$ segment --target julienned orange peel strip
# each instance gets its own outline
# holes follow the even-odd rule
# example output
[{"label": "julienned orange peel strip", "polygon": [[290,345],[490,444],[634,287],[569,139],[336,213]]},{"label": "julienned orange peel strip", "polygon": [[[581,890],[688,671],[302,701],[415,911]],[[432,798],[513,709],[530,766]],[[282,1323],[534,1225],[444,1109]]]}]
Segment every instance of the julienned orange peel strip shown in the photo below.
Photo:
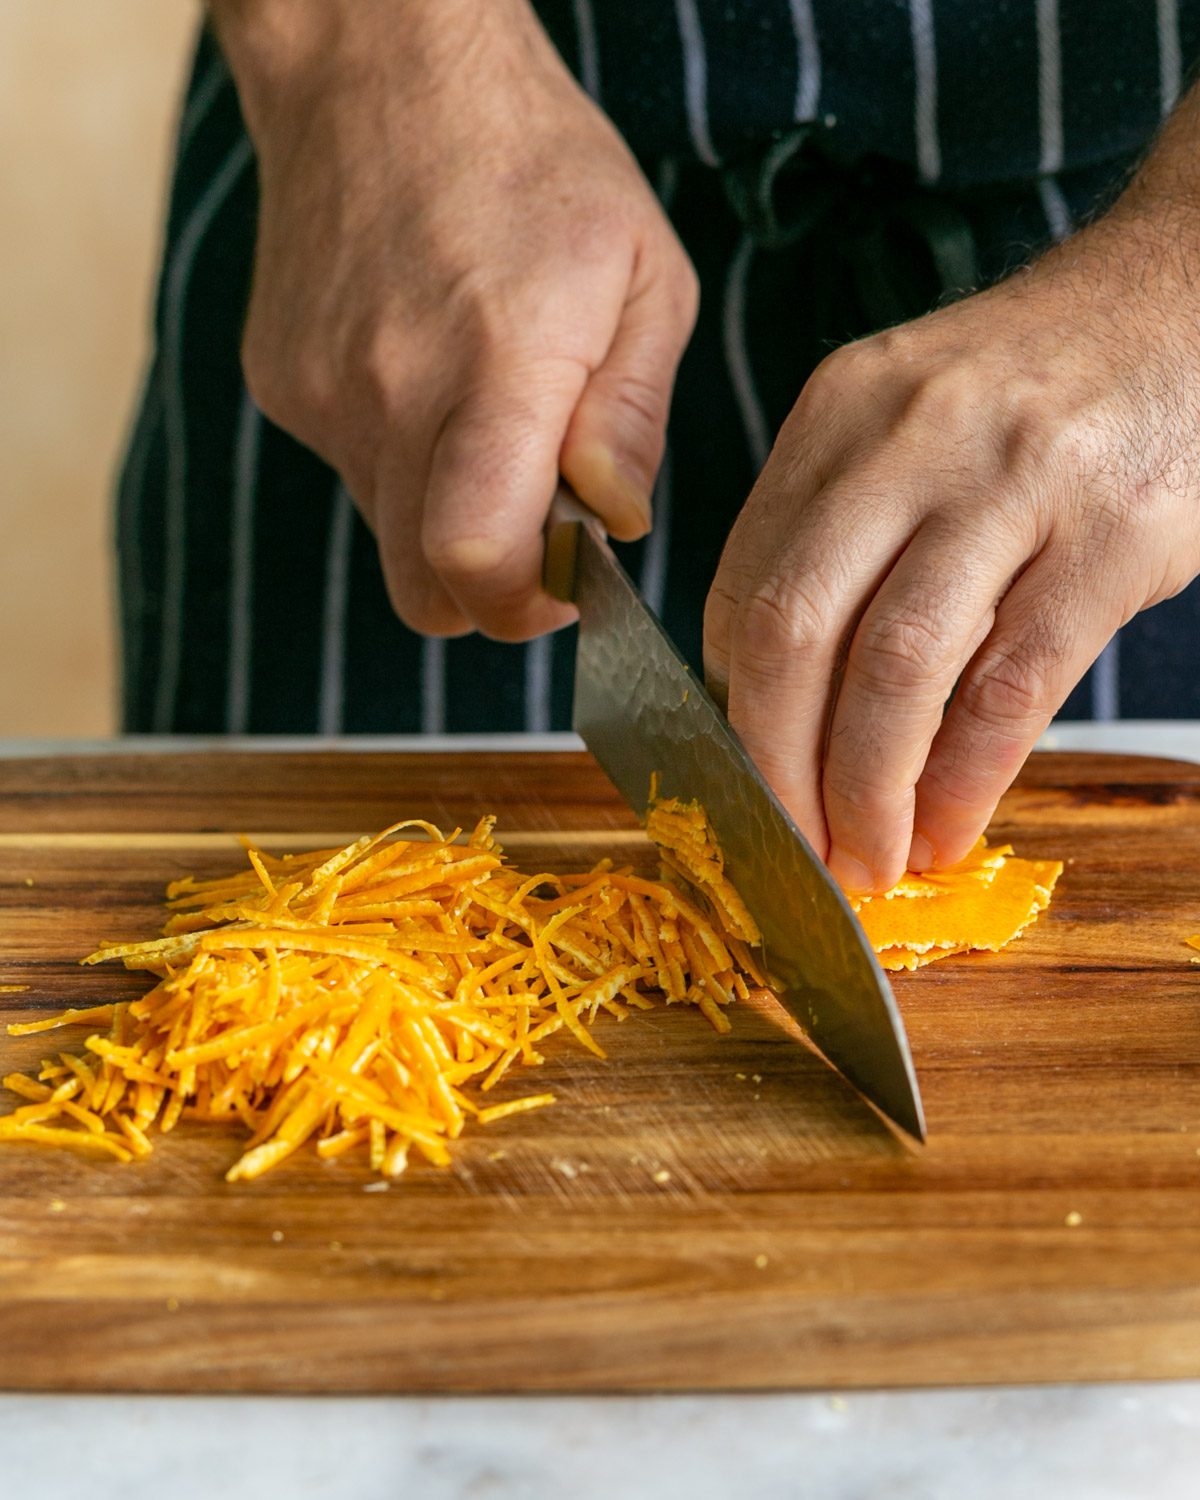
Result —
[{"label": "julienned orange peel strip", "polygon": [[0,1119],[0,1139],[72,1147],[125,1162],[151,1153],[150,1128],[169,1132],[181,1118],[241,1124],[249,1134],[247,1148],[225,1175],[230,1182],[258,1177],[312,1139],[322,1159],[361,1149],[385,1178],[401,1174],[412,1150],[441,1167],[470,1118],[484,1124],[554,1102],[551,1093],[530,1094],[491,1106],[483,1101],[513,1066],[542,1064],[544,1043],[561,1031],[603,1058],[591,1029],[601,1011],[620,1018],[661,1001],[693,1003],[719,1032],[729,1031],[725,1008],[767,982],[752,951],[759,932],[729,881],[701,809],[664,801],[651,810],[648,829],[664,856],[664,880],[650,880],[604,861],[584,875],[523,875],[505,864],[486,817],[465,842],[425,822],[400,824],[340,849],[276,858],[246,843],[249,869],[219,879],[184,879],[167,888],[170,916],[156,941],[104,944],[83,963],[118,960],[159,980],[143,997],[8,1027],[17,1036],[74,1024],[107,1025],[87,1036],[83,1051],[46,1058],[36,1078],[10,1073],[2,1083],[27,1102]]}]

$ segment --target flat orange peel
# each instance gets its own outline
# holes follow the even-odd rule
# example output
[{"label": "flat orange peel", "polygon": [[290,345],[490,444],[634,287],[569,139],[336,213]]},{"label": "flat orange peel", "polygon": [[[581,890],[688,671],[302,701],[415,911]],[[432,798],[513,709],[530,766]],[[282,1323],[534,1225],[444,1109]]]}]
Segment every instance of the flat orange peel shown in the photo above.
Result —
[{"label": "flat orange peel", "polygon": [[[909,886],[902,901],[892,899],[896,891],[858,899],[852,903],[883,968],[912,970],[937,960],[970,951],[999,952],[1023,932],[1048,907],[1063,866],[1061,861],[1023,859],[1011,856],[1008,847],[990,850],[981,842],[962,865],[933,877],[905,877],[900,884]],[[921,881],[926,889],[913,889]]]}]

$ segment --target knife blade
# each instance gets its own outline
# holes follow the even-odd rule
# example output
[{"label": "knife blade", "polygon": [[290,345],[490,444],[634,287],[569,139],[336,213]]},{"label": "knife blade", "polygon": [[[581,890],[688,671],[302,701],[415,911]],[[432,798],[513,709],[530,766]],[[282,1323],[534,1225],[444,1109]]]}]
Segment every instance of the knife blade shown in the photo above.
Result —
[{"label": "knife blade", "polygon": [[579,615],[573,714],[574,727],[632,809],[644,818],[652,774],[657,772],[660,795],[700,801],[723,851],[726,871],[762,931],[768,968],[779,984],[779,999],[829,1061],[881,1112],[919,1141],[926,1139],[923,1108],[903,1022],[886,978],[845,897],[761,775],[725,718],[668,637],[611,550],[598,519],[562,486],[557,494],[546,526],[544,580],[548,593],[576,605]]}]

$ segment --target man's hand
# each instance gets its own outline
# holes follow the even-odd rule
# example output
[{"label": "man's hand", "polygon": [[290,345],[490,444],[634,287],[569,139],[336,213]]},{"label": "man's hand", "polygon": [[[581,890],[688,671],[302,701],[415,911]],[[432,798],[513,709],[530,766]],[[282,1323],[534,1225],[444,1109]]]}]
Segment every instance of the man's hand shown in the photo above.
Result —
[{"label": "man's hand", "polygon": [[446,636],[475,628],[502,639],[523,639],[567,622],[574,613],[540,592],[541,531],[560,471],[617,538],[631,539],[646,532],[675,370],[695,319],[695,274],[648,185],[615,130],[575,84],[523,0],[213,0],[213,12],[258,153],[261,201],[254,281],[243,350],[247,383],[262,411],[333,465],[376,534],[393,605],[412,628]]},{"label": "man's hand", "polygon": [[967,852],[1046,724],[1115,630],[1134,613],[1181,590],[1200,569],[1200,322],[1193,278],[1200,249],[1200,211],[1153,179],[1153,163],[1116,211],[1006,283],[924,318],[834,352],[807,383],[729,540],[706,612],[706,667],[748,749],[841,883],[851,890],[886,890],[905,870],[946,866]]}]

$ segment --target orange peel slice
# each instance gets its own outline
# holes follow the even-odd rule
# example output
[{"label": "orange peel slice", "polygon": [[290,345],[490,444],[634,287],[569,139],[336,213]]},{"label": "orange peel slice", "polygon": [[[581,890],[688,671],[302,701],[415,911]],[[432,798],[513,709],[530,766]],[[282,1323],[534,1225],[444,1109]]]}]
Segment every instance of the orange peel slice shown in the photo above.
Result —
[{"label": "orange peel slice", "polygon": [[937,960],[970,951],[998,952],[1009,944],[1047,908],[1064,865],[1059,861],[1013,858],[1008,847],[991,850],[981,842],[960,866],[929,876],[905,876],[891,892],[855,899],[852,904],[882,966],[888,970],[915,969]]}]

